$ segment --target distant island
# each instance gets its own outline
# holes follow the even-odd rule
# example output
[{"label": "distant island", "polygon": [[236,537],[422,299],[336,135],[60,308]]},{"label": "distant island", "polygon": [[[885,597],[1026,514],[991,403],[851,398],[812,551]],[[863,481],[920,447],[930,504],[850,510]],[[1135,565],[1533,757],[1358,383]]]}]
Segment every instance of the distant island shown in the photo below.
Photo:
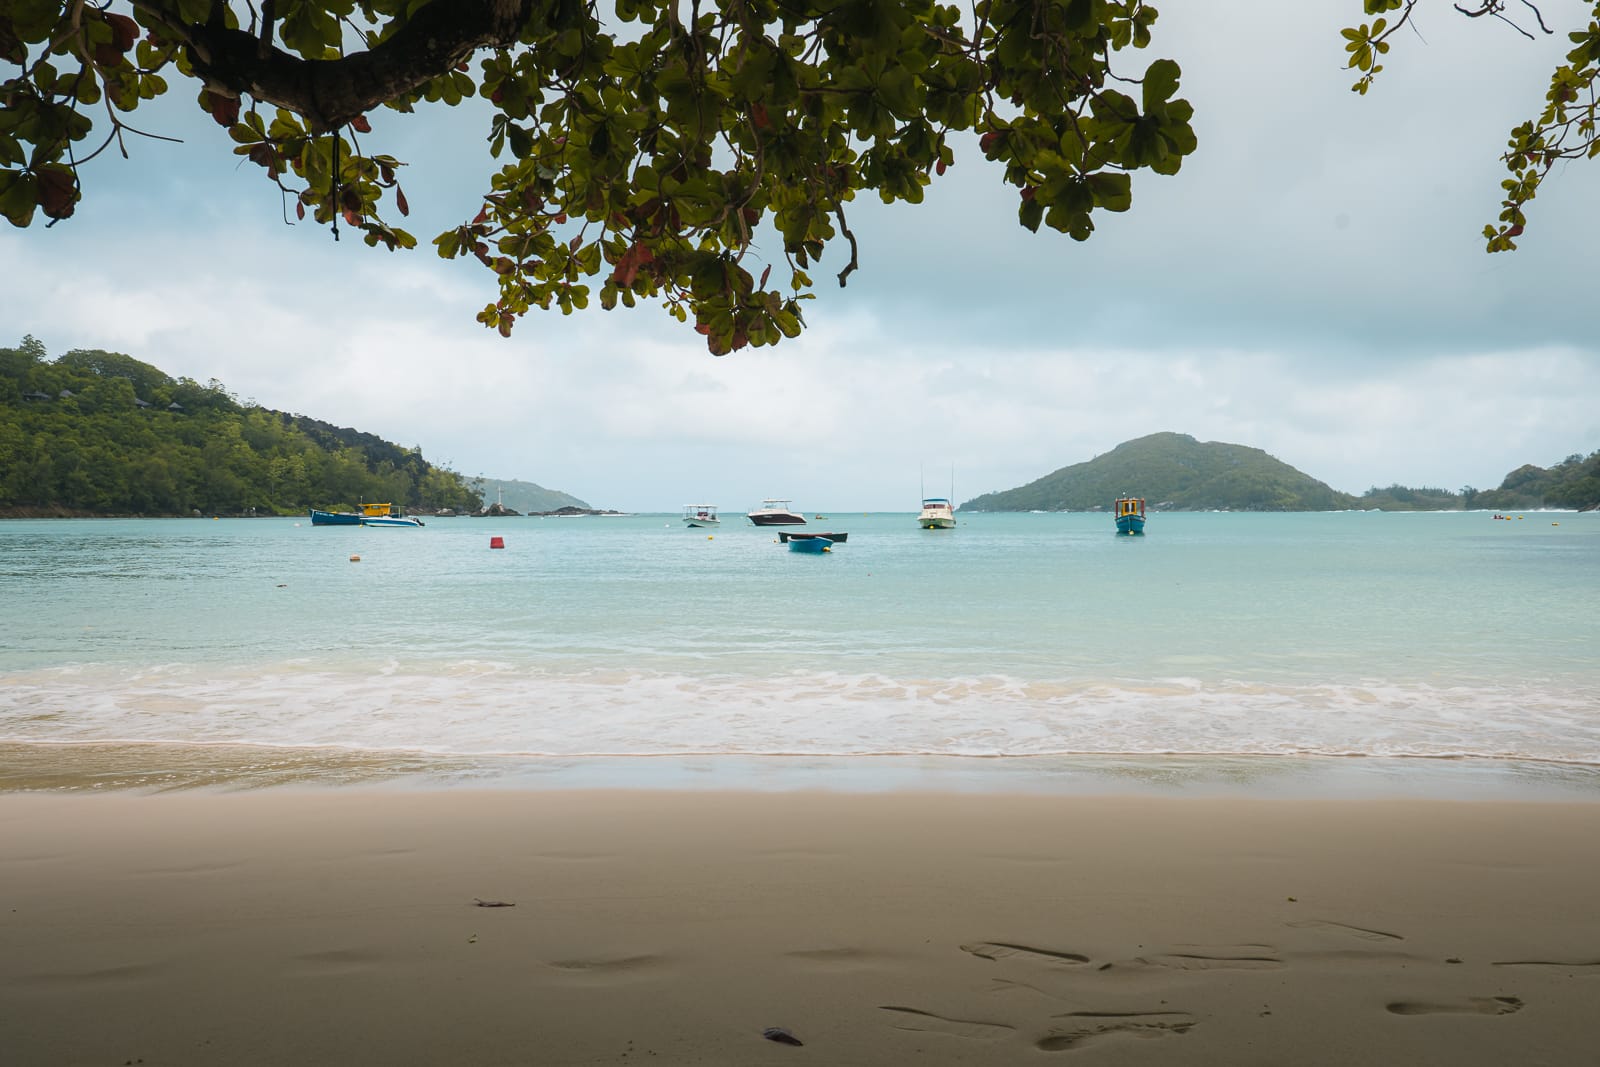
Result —
[{"label": "distant island", "polygon": [[532,482],[480,476],[471,480],[472,484],[480,490],[483,498],[492,509],[497,503],[507,510],[522,514],[554,514],[571,508],[573,513],[596,513],[590,504],[570,494],[557,490],[548,489]]},{"label": "distant island", "polygon": [[1588,510],[1600,506],[1600,452],[1570,456],[1549,470],[1527,464],[1508,474],[1499,489],[1478,491],[1469,486],[1458,492],[1435,488],[1375,487],[1358,497],[1334,489],[1257,448],[1221,442],[1200,442],[1185,433],[1162,432],[1131,440],[1092,460],[1064,467],[1018,488],[980,495],[963,503],[960,510],[976,512],[1107,510],[1119,495],[1143,496],[1151,507],[1167,510],[1230,510],[1251,511],[1533,509],[1545,506]]}]

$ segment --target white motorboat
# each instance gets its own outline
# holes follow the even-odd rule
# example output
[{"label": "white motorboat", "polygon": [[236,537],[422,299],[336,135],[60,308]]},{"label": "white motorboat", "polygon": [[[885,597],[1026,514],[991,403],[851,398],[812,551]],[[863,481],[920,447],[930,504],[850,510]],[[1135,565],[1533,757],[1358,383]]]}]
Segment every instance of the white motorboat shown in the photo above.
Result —
[{"label": "white motorboat", "polygon": [[787,499],[770,498],[763,500],[760,506],[747,513],[747,517],[752,524],[758,526],[804,525],[807,521],[802,514],[795,512],[790,506],[792,502]]}]

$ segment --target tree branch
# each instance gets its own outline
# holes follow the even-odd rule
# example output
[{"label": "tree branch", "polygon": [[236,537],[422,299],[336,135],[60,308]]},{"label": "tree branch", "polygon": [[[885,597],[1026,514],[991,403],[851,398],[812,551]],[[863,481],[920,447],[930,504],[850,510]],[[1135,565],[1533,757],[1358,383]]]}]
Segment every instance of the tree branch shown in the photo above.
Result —
[{"label": "tree branch", "polygon": [[534,0],[431,0],[390,37],[369,50],[330,60],[308,60],[297,57],[246,31],[213,24],[175,24],[159,4],[139,3],[141,9],[152,7],[172,32],[188,45],[192,64],[209,89],[231,97],[245,95],[282,107],[303,117],[314,134],[334,130],[381,104],[412,91],[455,68],[479,48],[513,45],[533,8]]}]

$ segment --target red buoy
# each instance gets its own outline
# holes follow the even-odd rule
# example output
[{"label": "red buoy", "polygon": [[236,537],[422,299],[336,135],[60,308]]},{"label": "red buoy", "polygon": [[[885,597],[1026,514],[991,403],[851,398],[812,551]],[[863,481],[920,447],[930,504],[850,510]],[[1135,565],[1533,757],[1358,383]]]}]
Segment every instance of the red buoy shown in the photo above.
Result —
[{"label": "red buoy", "polygon": [[501,549],[505,548],[504,537],[496,535],[491,537],[489,547],[492,549]]}]

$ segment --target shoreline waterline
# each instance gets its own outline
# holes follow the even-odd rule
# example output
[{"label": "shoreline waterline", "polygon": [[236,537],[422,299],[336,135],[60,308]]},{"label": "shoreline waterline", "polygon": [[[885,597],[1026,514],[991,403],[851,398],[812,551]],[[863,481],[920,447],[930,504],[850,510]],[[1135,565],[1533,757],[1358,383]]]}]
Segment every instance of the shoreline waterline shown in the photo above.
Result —
[{"label": "shoreline waterline", "polygon": [[1600,802],[1600,765],[1473,756],[1403,756],[1141,753],[1004,756],[921,755],[683,754],[568,756],[506,755],[487,757],[412,751],[367,751],[330,747],[140,742],[0,742],[0,795],[37,792],[147,794],[202,790],[235,792],[271,789],[451,791],[470,788],[520,791],[825,792],[848,794],[919,792],[958,794],[1216,796],[1274,799],[1368,799],[1511,800]]}]

